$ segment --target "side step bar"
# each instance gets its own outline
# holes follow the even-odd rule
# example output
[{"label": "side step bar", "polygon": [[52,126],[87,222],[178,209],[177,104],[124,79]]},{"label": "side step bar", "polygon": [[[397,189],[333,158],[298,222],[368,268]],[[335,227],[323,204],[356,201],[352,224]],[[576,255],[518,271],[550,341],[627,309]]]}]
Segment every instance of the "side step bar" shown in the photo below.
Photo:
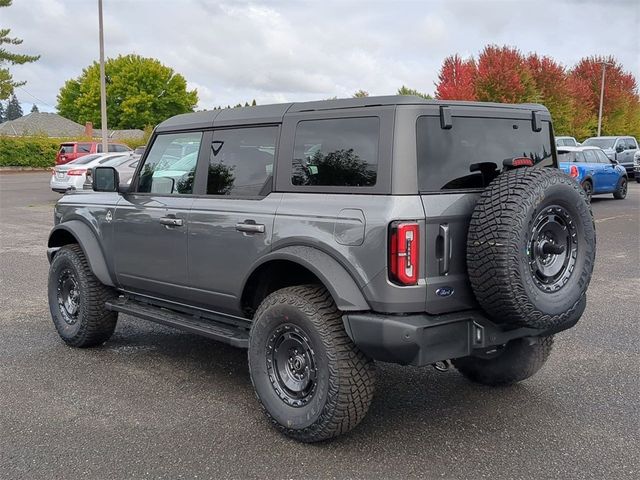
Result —
[{"label": "side step bar", "polygon": [[107,309],[158,323],[211,338],[230,345],[241,348],[248,348],[249,328],[241,328],[213,319],[207,319],[173,311],[165,308],[159,307],[124,297],[105,303]]}]

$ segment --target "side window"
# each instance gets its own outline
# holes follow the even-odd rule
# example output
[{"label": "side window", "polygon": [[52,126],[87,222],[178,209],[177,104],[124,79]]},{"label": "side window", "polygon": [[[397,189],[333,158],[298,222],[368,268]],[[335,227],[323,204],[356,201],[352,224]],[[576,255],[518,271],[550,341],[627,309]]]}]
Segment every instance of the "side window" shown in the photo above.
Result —
[{"label": "side window", "polygon": [[632,150],[638,149],[637,148],[636,140],[632,138],[628,138],[627,141],[627,149]]},{"label": "side window", "polygon": [[583,152],[576,152],[575,162],[584,163],[586,163],[586,159]]},{"label": "side window", "polygon": [[586,150],[582,153],[584,153],[586,163],[598,163],[598,160],[594,150]]},{"label": "side window", "polygon": [[611,162],[609,160],[605,153],[601,150],[600,150],[595,151],[595,152],[597,156],[599,163],[608,164]]},{"label": "side window", "polygon": [[114,151],[117,152],[127,152],[128,150],[127,146],[121,145],[116,144],[115,146],[114,144]]},{"label": "side window", "polygon": [[102,145],[103,144],[99,143],[96,148],[96,152],[98,153],[102,153],[103,149],[102,150]]},{"label": "side window", "polygon": [[268,127],[239,128],[214,131],[210,154],[207,183],[207,194],[216,195],[226,195],[246,197],[254,197],[268,194],[271,186],[278,126]]},{"label": "side window", "polygon": [[90,153],[91,149],[91,144],[89,143],[79,143],[78,145],[77,143],[77,148],[78,152],[89,153]]},{"label": "side window", "polygon": [[366,117],[364,118],[353,118],[301,121],[296,128],[291,183],[295,185],[314,186],[338,186],[367,187],[376,185],[378,157],[379,121],[378,117]]},{"label": "side window", "polygon": [[162,134],[157,136],[141,170],[137,191],[145,193],[176,194],[191,194],[193,190],[193,185],[199,148],[202,138],[202,132],[194,132],[190,133]]}]

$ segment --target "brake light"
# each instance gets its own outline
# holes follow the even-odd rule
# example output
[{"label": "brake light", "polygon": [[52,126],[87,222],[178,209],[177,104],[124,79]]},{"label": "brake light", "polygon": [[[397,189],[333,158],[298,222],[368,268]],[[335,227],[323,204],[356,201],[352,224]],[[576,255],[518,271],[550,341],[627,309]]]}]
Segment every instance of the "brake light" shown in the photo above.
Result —
[{"label": "brake light", "polygon": [[576,178],[579,176],[579,172],[577,166],[573,165],[571,165],[570,168],[570,174],[569,172],[570,177]]},{"label": "brake light", "polygon": [[527,166],[531,167],[534,165],[533,160],[527,157],[518,157],[512,159],[511,163],[513,167]]},{"label": "brake light", "polygon": [[86,170],[84,169],[72,169],[67,171],[67,175],[70,176],[80,176],[85,174]]},{"label": "brake light", "polygon": [[418,277],[419,249],[419,225],[414,222],[394,222],[390,225],[389,244],[389,270],[390,280],[400,285],[417,285]]}]

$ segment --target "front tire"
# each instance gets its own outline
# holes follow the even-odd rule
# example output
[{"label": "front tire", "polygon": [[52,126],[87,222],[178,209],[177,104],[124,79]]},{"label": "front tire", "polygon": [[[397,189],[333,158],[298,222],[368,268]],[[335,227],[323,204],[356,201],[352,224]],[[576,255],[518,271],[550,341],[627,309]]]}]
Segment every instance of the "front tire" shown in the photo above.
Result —
[{"label": "front tire", "polygon": [[344,330],[341,314],[327,290],[321,286],[308,285],[284,288],[269,295],[261,304],[256,313],[250,335],[248,356],[251,379],[257,396],[268,418],[279,431],[301,442],[315,442],[329,439],[352,430],[366,415],[373,396],[375,379],[374,363],[355,346]]},{"label": "front tire", "polygon": [[621,177],[619,181],[618,182],[616,189],[613,193],[613,197],[616,199],[622,199],[626,198],[628,186],[628,182],[626,177]]},{"label": "front tire", "polygon": [[453,364],[463,376],[473,382],[490,386],[504,386],[514,384],[530,377],[537,373],[547,360],[551,352],[553,344],[553,336],[546,337],[524,338],[513,340],[492,352],[481,357],[475,356],[466,357],[452,360]]},{"label": "front tire", "polygon": [[117,296],[115,290],[102,284],[93,273],[80,246],[76,244],[63,246],[56,254],[50,266],[48,282],[48,298],[51,315],[55,328],[64,342],[73,347],[89,347],[99,345],[108,340],[114,332],[117,321],[117,313],[105,309],[105,302]]}]

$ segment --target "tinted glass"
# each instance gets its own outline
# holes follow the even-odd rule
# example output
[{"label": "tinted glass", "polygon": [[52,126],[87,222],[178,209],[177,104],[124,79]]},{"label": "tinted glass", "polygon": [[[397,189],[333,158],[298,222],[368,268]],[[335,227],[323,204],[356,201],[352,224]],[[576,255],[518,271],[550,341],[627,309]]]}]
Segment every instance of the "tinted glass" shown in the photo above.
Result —
[{"label": "tinted glass", "polygon": [[202,137],[201,131],[196,133],[171,134],[159,135],[154,142],[141,171],[138,186],[138,192],[168,194],[192,194],[198,152]]},{"label": "tinted glass", "polygon": [[598,163],[598,159],[596,154],[594,150],[584,150],[583,153],[585,157],[586,162],[589,163]]},{"label": "tinted glass", "polygon": [[453,117],[453,128],[442,130],[439,117],[420,117],[417,122],[418,183],[420,191],[437,191],[445,189],[470,189],[486,187],[502,170],[504,160],[519,157],[529,157],[537,164],[550,167],[553,163],[549,122],[541,121],[541,132],[532,131],[532,121],[492,118]]},{"label": "tinted glass", "polygon": [[378,157],[379,121],[377,117],[356,118],[304,121],[299,123],[296,130],[291,183],[295,185],[330,186],[374,186],[376,182]]},{"label": "tinted glass", "polygon": [[207,193],[215,195],[225,195],[253,197],[267,194],[271,185],[278,127],[269,127],[244,128],[215,131],[211,148],[208,172]]},{"label": "tinted glass", "polygon": [[91,154],[89,155],[85,155],[79,158],[69,164],[73,163],[74,165],[87,164],[95,160],[101,156],[102,155],[95,154]]},{"label": "tinted glass", "polygon": [[91,148],[92,144],[88,143],[79,143],[77,146],[77,150],[78,152],[89,153],[91,152]]},{"label": "tinted glass", "polygon": [[613,148],[616,139],[598,138],[589,138],[584,141],[582,145],[585,146],[595,146],[604,149]]}]

